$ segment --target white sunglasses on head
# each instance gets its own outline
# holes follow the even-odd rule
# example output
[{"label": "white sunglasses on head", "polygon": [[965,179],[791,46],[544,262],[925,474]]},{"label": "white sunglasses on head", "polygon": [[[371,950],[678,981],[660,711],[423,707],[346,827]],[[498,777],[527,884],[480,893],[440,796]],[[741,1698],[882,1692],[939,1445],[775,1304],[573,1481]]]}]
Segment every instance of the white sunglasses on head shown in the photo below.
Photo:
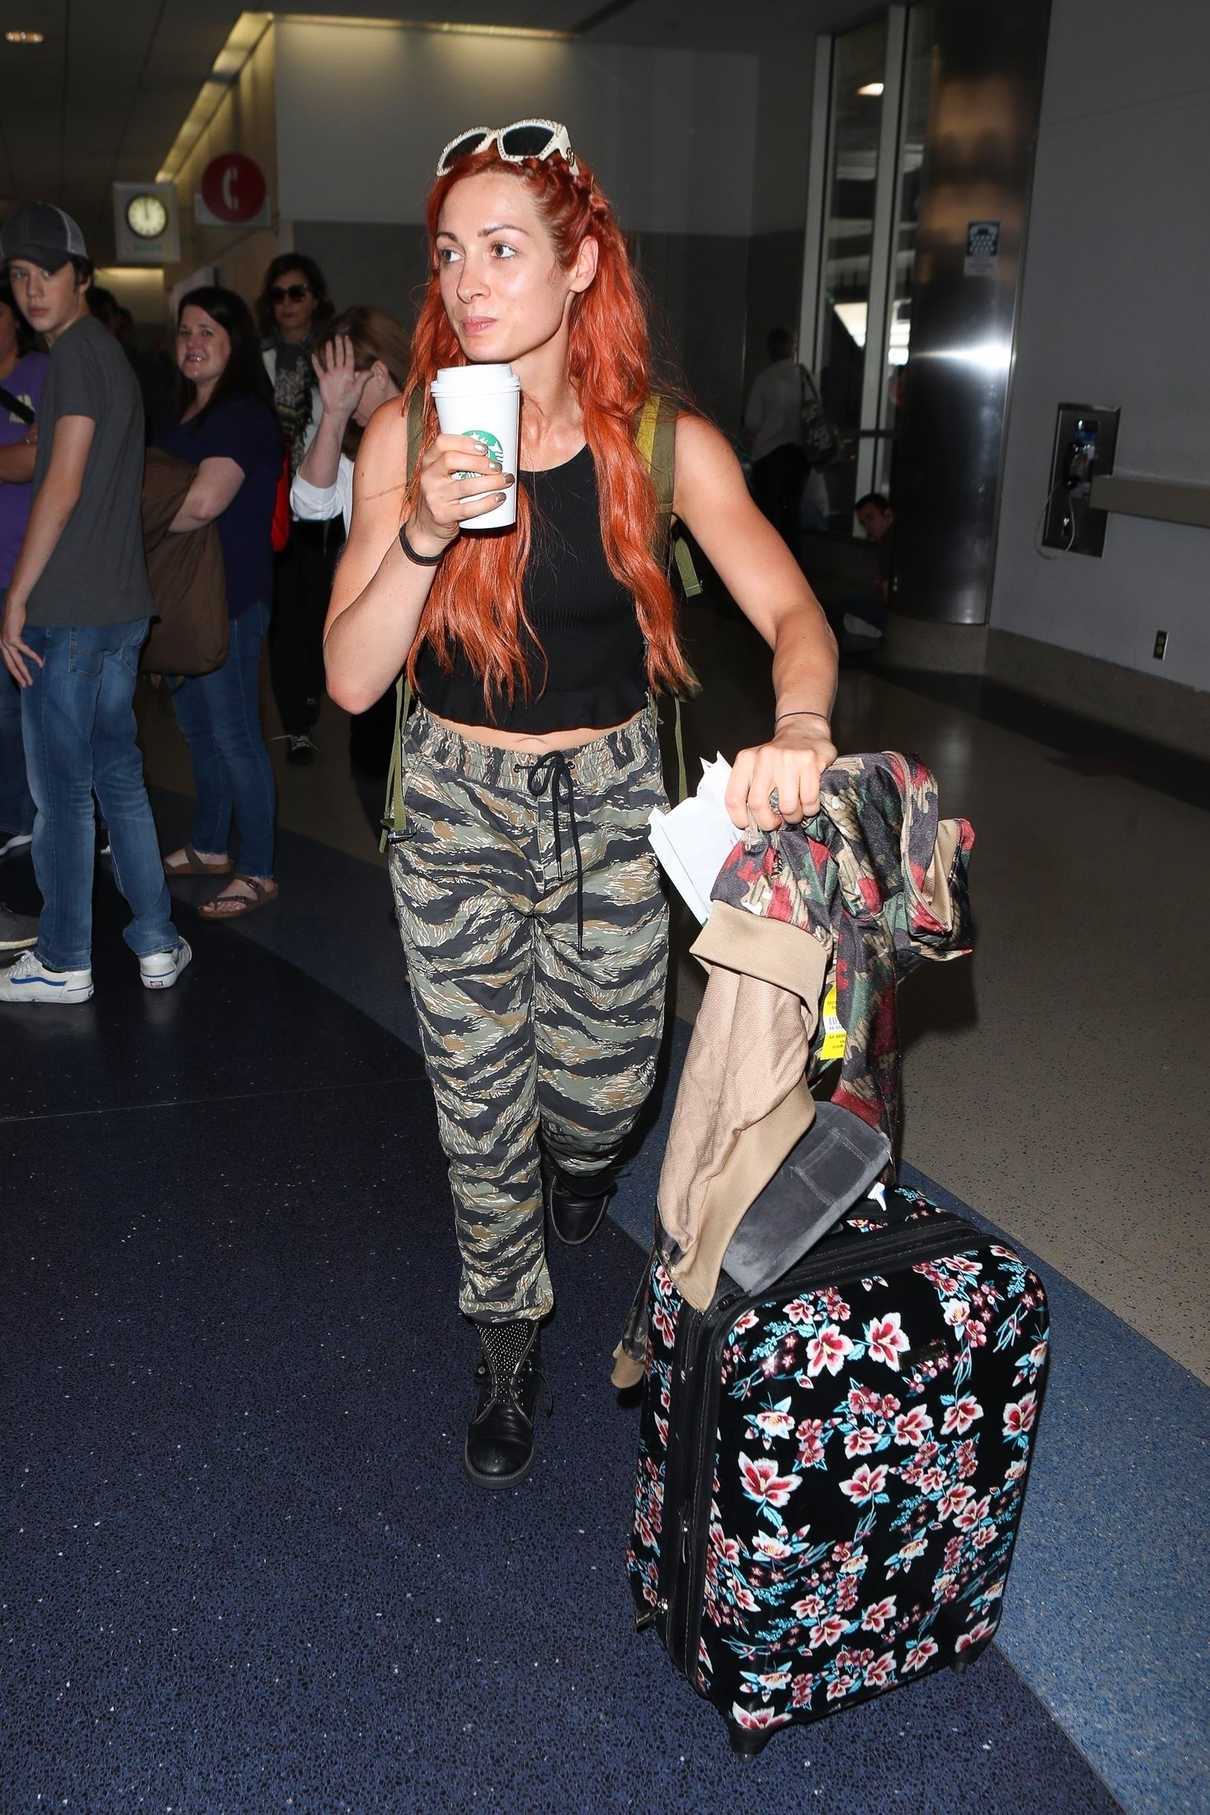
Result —
[{"label": "white sunglasses on head", "polygon": [[506,161],[520,163],[528,159],[544,160],[556,154],[562,157],[573,176],[578,175],[578,168],[566,127],[559,122],[543,119],[526,119],[498,129],[477,127],[461,133],[447,144],[437,161],[436,176],[444,176],[457,161],[487,149],[494,144],[500,156]]}]

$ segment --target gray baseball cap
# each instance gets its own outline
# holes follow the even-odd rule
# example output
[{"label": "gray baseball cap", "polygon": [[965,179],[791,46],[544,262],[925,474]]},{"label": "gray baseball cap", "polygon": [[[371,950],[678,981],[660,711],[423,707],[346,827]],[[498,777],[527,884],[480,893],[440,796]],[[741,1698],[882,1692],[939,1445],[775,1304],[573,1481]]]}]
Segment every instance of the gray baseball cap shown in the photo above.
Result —
[{"label": "gray baseball cap", "polygon": [[81,228],[74,219],[55,205],[43,202],[19,203],[8,215],[0,232],[0,256],[6,262],[13,259],[26,259],[50,271],[57,271],[72,257],[89,258]]}]

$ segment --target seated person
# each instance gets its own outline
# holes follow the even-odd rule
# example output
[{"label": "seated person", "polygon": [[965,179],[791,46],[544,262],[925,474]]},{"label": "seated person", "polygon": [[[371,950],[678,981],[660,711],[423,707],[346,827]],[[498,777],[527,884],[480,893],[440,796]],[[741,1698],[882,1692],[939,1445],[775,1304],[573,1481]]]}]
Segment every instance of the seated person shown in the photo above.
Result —
[{"label": "seated person", "polygon": [[855,507],[855,513],[867,539],[876,544],[882,558],[880,563],[884,605],[890,605],[890,594],[893,590],[893,565],[895,514],[889,499],[882,492],[872,491],[859,500]]},{"label": "seated person", "polygon": [[835,611],[833,627],[843,654],[872,653],[882,640],[894,591],[894,509],[884,493],[873,491],[860,498],[855,507],[855,514],[867,540],[876,545],[878,558],[877,591],[845,599]]}]

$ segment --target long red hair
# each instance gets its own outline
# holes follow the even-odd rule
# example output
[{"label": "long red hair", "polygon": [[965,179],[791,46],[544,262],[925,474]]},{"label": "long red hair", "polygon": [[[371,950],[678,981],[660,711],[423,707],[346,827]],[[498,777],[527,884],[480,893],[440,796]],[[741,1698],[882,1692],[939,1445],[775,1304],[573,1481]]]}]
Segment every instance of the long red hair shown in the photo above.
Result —
[{"label": "long red hair", "polygon": [[[693,680],[678,640],[674,594],[651,548],[657,512],[655,491],[634,443],[634,421],[649,393],[650,361],[646,315],[621,230],[592,172],[578,155],[577,177],[559,155],[518,165],[499,158],[494,149],[461,160],[430,191],[426,212],[431,276],[412,342],[412,359],[402,407],[419,388],[425,396],[424,446],[439,432],[429,387],[438,369],[467,363],[442,303],[435,242],[441,209],[448,191],[462,178],[488,171],[503,171],[525,183],[542,216],[563,269],[571,266],[585,237],[595,238],[600,253],[594,281],[570,303],[568,377],[582,411],[585,436],[595,463],[604,554],[612,574],[632,596],[645,642],[648,681],[653,688],[688,688]],[[445,554],[427,600],[406,669],[414,685],[418,655],[426,641],[447,669],[457,642],[482,680],[489,715],[494,695],[510,703],[528,690],[522,584],[531,541],[531,511],[524,487],[518,486],[516,532],[503,537],[464,535]],[[414,474],[408,504],[414,504],[419,482]]]}]

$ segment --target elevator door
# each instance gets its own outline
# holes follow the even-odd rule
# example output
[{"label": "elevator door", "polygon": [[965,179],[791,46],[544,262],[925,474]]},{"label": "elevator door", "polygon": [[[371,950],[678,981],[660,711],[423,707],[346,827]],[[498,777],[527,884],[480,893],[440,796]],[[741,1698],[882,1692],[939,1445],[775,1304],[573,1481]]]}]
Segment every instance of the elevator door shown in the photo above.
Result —
[{"label": "elevator door", "polygon": [[1011,9],[974,8],[948,0],[891,8],[878,20],[819,42],[811,156],[824,179],[812,185],[807,226],[800,344],[840,435],[841,451],[826,472],[829,527],[839,535],[852,534],[854,503],[872,489],[887,494],[895,510],[896,605],[909,613],[960,623],[985,622],[990,595],[1017,300],[1049,17],[1049,0],[1021,0]]},{"label": "elevator door", "polygon": [[899,372],[909,353],[916,216],[930,73],[931,6],[893,6],[880,18],[823,42],[819,54],[827,59],[828,74],[817,90],[817,102],[826,95],[826,132],[816,137],[815,153],[826,159],[817,294],[803,299],[812,326],[801,338],[842,441],[839,455],[827,474],[830,523],[844,534],[850,528],[855,500],[871,489],[890,490]]}]

